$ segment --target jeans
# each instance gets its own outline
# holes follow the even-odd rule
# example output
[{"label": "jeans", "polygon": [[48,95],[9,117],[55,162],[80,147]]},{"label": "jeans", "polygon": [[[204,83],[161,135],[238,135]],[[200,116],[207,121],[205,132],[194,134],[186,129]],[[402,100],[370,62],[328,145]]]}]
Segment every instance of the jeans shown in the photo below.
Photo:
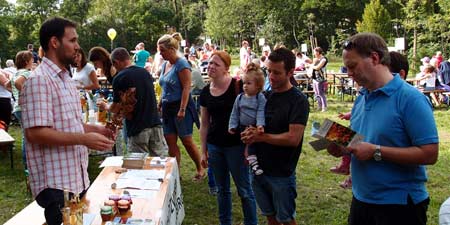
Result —
[{"label": "jeans", "polygon": [[20,124],[22,131],[22,159],[25,171],[26,169],[27,171],[26,151],[25,133],[23,128],[22,123],[21,111],[18,111],[14,112],[14,115],[18,120]]},{"label": "jeans", "polygon": [[244,216],[244,225],[257,225],[256,203],[250,180],[249,167],[245,164],[244,149],[244,145],[241,145],[229,147],[222,147],[215,145],[207,144],[209,157],[209,165],[212,169],[218,190],[217,200],[219,209],[219,219],[221,225],[232,225],[232,205],[230,185],[230,172],[236,186],[242,205],[242,209]]},{"label": "jeans", "polygon": [[262,215],[269,216],[275,216],[276,220],[281,223],[291,222],[289,221],[295,220],[295,213],[296,205],[295,200],[297,196],[296,185],[296,179],[295,173],[288,177],[273,177],[265,175],[254,176],[253,181],[253,188],[259,208],[261,209]]},{"label": "jeans", "polygon": [[207,176],[208,174],[208,185],[210,189],[213,188],[217,188],[216,185],[216,183],[214,177],[213,171],[210,166],[209,168],[208,166]]},{"label": "jeans", "polygon": [[348,222],[349,225],[395,225],[399,224],[418,225],[427,225],[427,211],[430,200],[429,197],[421,202],[414,204],[410,196],[408,195],[407,205],[391,204],[372,204],[364,202],[357,200],[354,196],[352,200]]}]

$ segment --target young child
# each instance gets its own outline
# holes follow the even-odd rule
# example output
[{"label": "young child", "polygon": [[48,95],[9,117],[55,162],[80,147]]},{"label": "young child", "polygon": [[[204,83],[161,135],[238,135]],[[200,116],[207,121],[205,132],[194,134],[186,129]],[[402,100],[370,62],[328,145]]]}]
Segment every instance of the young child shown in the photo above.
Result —
[{"label": "young child", "polygon": [[[345,175],[349,175],[344,181],[339,184],[341,188],[347,189],[351,189],[352,187],[352,179],[350,173],[350,168],[351,156],[350,154],[346,154],[342,156],[342,157],[340,165],[335,166],[331,168],[330,169],[331,172],[338,174]],[[348,113],[339,113],[338,117],[341,119],[346,120],[350,120],[351,116],[351,112],[346,112]]]},{"label": "young child", "polygon": [[[256,126],[259,133],[264,133],[265,120],[264,111],[266,100],[264,96],[261,92],[263,90],[264,82],[264,75],[258,64],[253,63],[249,63],[243,76],[243,87],[244,93],[239,94],[236,98],[230,118],[229,123],[229,133],[234,134],[234,133],[243,131],[248,126]],[[263,173],[263,170],[259,167],[255,150],[252,146],[246,146],[246,150],[245,155],[254,174],[259,175]]]}]

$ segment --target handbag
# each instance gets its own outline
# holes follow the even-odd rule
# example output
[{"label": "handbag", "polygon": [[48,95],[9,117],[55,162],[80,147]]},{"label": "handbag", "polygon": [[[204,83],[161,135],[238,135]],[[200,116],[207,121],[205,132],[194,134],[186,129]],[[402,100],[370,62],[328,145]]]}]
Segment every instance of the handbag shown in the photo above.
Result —
[{"label": "handbag", "polygon": [[313,79],[317,81],[318,82],[324,82],[325,80],[325,78],[322,70],[318,69],[320,70],[313,70]]}]

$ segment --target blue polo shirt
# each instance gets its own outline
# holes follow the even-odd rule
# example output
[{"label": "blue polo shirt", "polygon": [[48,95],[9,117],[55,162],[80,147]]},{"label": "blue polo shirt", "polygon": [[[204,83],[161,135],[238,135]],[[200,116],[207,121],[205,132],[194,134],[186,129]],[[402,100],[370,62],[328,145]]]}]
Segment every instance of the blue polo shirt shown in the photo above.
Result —
[{"label": "blue polo shirt", "polygon": [[[356,100],[352,110],[351,125],[352,129],[364,136],[364,141],[382,146],[401,147],[419,146],[427,144],[438,143],[439,141],[431,104],[428,98],[396,75],[391,81],[381,88],[371,92],[364,88],[360,91],[360,95]],[[407,198],[409,194],[415,204],[424,200],[428,197],[425,185],[427,178],[425,166],[421,165],[405,165],[384,161],[377,162],[373,160],[361,161],[352,156],[351,170],[352,176],[354,197],[363,202],[374,204],[407,204]]]}]

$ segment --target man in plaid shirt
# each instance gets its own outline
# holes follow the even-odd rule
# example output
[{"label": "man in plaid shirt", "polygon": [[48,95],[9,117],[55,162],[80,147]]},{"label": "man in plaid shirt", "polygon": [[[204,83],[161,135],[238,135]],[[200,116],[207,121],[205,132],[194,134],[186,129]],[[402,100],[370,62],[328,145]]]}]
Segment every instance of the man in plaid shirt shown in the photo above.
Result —
[{"label": "man in plaid shirt", "polygon": [[82,124],[80,99],[75,84],[70,77],[68,68],[73,62],[79,47],[75,23],[62,18],[55,17],[49,19],[43,23],[40,29],[40,43],[45,53],[42,62],[31,75],[25,84],[20,101],[23,111],[23,123],[27,140],[27,163],[30,174],[30,186],[34,197],[39,205],[45,209],[45,217],[48,225],[60,225],[62,221],[61,209],[64,205],[63,190],[68,190],[73,194],[83,194],[89,186],[89,180],[87,171],[88,161],[88,148],[100,150],[112,149],[114,132],[102,126]]}]

